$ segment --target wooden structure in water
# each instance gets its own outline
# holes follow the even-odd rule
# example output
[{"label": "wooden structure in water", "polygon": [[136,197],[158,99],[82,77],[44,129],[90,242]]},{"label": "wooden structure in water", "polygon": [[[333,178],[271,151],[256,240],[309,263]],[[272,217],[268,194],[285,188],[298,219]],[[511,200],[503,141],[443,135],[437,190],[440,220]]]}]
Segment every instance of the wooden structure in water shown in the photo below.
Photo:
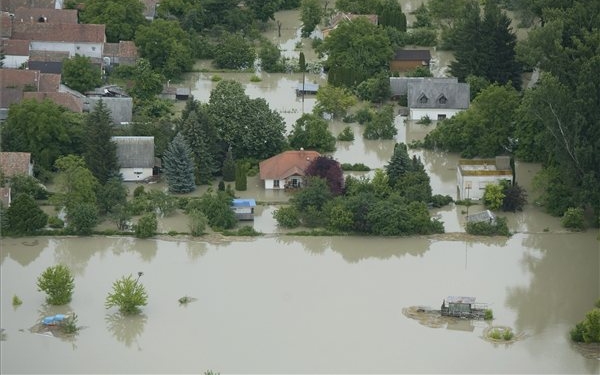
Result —
[{"label": "wooden structure in water", "polygon": [[316,95],[317,91],[319,90],[319,86],[318,84],[310,83],[304,83],[304,84],[301,82],[297,84],[296,89],[296,95],[299,97],[305,95]]},{"label": "wooden structure in water", "polygon": [[441,308],[441,315],[463,318],[476,319],[483,319],[485,316],[485,312],[487,305],[475,302],[476,298],[475,297],[453,296],[448,296],[443,302]]}]

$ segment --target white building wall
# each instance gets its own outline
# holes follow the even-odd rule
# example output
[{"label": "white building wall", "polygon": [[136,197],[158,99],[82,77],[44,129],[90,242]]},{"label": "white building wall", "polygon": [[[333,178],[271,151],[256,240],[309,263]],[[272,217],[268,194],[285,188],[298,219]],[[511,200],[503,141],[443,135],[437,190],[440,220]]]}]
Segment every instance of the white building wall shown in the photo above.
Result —
[{"label": "white building wall", "polygon": [[7,68],[18,68],[22,65],[28,61],[28,56],[10,55],[5,55],[5,59],[3,60],[4,66],[2,67]]},{"label": "white building wall", "polygon": [[480,200],[484,198],[485,188],[488,184],[497,184],[504,180],[512,181],[512,176],[508,175],[490,176],[479,176],[469,175],[463,176],[458,169],[457,174],[457,185],[459,193],[459,199],[465,199]]},{"label": "white building wall", "polygon": [[271,180],[267,179],[266,181],[265,179],[265,189],[269,189],[274,190],[284,189],[285,181],[283,180],[279,180],[279,187],[275,187],[274,185],[274,181],[276,180]]},{"label": "white building wall", "polygon": [[122,175],[124,181],[141,181],[147,178],[152,177],[153,173],[153,168],[120,168],[120,172]]},{"label": "white building wall", "polygon": [[61,52],[68,52],[71,58],[77,54],[93,58],[102,58],[103,44],[101,43],[85,43],[63,42],[34,41],[33,41],[31,41],[30,50],[50,51]]},{"label": "white building wall", "polygon": [[409,113],[410,119],[415,120],[419,120],[424,117],[428,116],[432,120],[437,120],[439,115],[444,115],[448,118],[450,118],[463,110],[459,109],[431,109],[411,108]]}]

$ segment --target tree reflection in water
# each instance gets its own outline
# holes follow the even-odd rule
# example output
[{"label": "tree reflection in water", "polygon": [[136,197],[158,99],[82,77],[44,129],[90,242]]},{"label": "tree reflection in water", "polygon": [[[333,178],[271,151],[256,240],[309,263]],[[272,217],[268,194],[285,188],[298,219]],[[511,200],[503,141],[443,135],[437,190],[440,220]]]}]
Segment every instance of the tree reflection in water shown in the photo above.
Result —
[{"label": "tree reflection in water", "polygon": [[105,315],[105,319],[108,329],[111,333],[118,341],[123,343],[128,347],[135,343],[138,350],[142,350],[139,344],[138,339],[143,332],[147,321],[147,316],[143,314],[131,315],[126,315],[119,313]]}]

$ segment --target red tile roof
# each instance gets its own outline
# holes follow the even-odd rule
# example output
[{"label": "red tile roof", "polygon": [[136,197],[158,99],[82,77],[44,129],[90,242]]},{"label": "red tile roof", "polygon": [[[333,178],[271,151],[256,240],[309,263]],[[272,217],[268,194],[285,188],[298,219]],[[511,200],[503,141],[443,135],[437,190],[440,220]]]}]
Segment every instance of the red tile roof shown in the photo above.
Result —
[{"label": "red tile roof", "polygon": [[104,43],[104,47],[103,54],[105,56],[111,57],[138,58],[138,52],[134,42],[132,41],[121,41],[118,43]]},{"label": "red tile roof", "polygon": [[27,152],[0,152],[0,168],[6,177],[11,177],[20,174],[29,175],[31,158],[31,154]]},{"label": "red tile roof", "polygon": [[29,41],[25,40],[5,39],[1,41],[1,42],[5,55],[22,56],[29,56]]},{"label": "red tile roof", "polygon": [[79,113],[83,112],[83,103],[81,99],[67,92],[27,92],[23,94],[23,99],[34,99],[38,101],[42,101],[47,98],[56,104],[61,106],[73,112]]},{"label": "red tile roof", "polygon": [[41,73],[40,76],[40,85],[38,91],[43,92],[57,92],[59,88],[61,79],[61,74]]},{"label": "red tile roof", "polygon": [[9,38],[11,37],[12,29],[11,24],[12,26],[11,18],[8,12],[3,12],[1,13],[0,14],[0,37],[3,38]]},{"label": "red tile roof", "polygon": [[44,41],[92,43],[105,43],[105,25],[89,24],[64,24],[17,22],[16,19],[13,30],[13,38],[37,41]]},{"label": "red tile roof", "polygon": [[69,59],[69,52],[65,51],[50,51],[34,50],[29,51],[29,61],[34,61],[57,62],[61,62],[65,59]]},{"label": "red tile roof", "polygon": [[20,101],[22,97],[24,87],[27,85],[33,86],[37,90],[40,72],[32,70],[8,69],[0,69],[0,108],[7,108],[9,105]]},{"label": "red tile roof", "polygon": [[78,14],[76,9],[57,9],[39,8],[19,7],[14,12],[15,16],[14,18],[15,22],[30,22],[34,23],[43,22],[49,23],[78,24]]},{"label": "red tile roof", "polygon": [[259,163],[260,179],[265,180],[285,179],[286,178],[293,175],[297,175],[304,176],[305,172],[304,172],[310,163],[320,156],[319,152],[304,150],[294,151],[286,151],[261,162]]},{"label": "red tile roof", "polygon": [[0,6],[1,10],[13,13],[15,12],[17,8],[22,7],[39,8],[54,9],[56,0],[0,0]]}]

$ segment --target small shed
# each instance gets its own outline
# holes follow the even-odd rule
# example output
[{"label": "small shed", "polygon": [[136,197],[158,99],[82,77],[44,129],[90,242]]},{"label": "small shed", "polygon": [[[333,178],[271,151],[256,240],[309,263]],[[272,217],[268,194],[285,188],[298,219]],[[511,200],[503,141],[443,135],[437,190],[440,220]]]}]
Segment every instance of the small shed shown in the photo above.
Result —
[{"label": "small shed", "polygon": [[487,210],[473,214],[467,216],[467,222],[486,222],[492,224],[494,224],[496,220],[496,215],[492,212],[490,210]]},{"label": "small shed", "polygon": [[191,90],[188,88],[177,88],[176,90],[175,99],[178,100],[188,100]]},{"label": "small shed", "polygon": [[233,199],[231,208],[234,212],[237,219],[246,221],[250,220],[254,220],[254,207],[256,207],[256,203],[254,199]]},{"label": "small shed", "polygon": [[306,83],[306,81],[303,85],[301,82],[297,84],[296,89],[296,94],[297,96],[308,95],[316,95],[316,94],[319,89],[319,85],[318,84],[310,83]]},{"label": "small shed", "polygon": [[455,296],[448,296],[443,302],[441,312],[442,310],[442,315],[455,316],[460,316],[467,315],[471,314],[473,307],[475,303],[475,297]]}]

